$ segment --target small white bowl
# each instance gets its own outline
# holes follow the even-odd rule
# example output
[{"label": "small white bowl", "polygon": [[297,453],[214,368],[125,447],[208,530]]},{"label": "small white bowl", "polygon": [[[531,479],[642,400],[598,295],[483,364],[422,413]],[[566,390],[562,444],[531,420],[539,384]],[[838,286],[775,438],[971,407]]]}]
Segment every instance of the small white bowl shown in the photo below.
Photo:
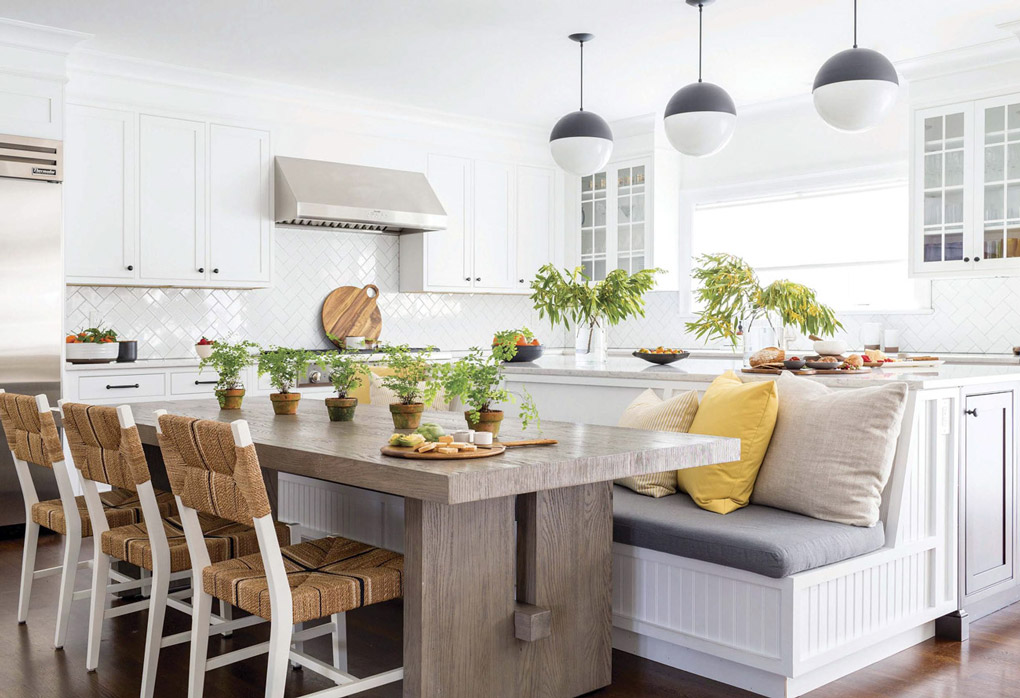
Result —
[{"label": "small white bowl", "polygon": [[203,359],[206,359],[210,357],[213,350],[214,346],[213,344],[207,344],[203,345],[199,344],[195,344],[195,349],[198,356]]},{"label": "small white bowl", "polygon": [[487,446],[493,444],[493,437],[491,433],[482,431],[476,431],[474,435],[474,444],[479,445]]},{"label": "small white bowl", "polygon": [[846,353],[848,349],[846,342],[842,340],[824,340],[813,342],[813,348],[816,353],[821,356],[827,356],[825,355],[836,356],[841,355]]},{"label": "small white bowl", "polygon": [[473,443],[475,434],[474,430],[465,430],[461,431],[456,431],[452,434],[454,441],[464,443]]}]

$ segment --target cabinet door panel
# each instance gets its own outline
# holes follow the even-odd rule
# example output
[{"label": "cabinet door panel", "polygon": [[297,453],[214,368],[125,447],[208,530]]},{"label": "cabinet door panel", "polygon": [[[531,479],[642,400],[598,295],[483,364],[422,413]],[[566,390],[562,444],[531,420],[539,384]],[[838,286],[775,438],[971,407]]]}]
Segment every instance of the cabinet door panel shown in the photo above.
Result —
[{"label": "cabinet door panel", "polygon": [[67,276],[109,279],[132,279],[137,276],[136,241],[137,237],[135,164],[136,160],[135,120],[133,113],[68,104],[66,111],[64,197],[65,217],[65,263]]},{"label": "cabinet door panel", "polygon": [[555,173],[549,169],[522,166],[517,169],[517,209],[516,232],[517,262],[517,289],[526,290],[541,266],[552,261],[554,226]]},{"label": "cabinet door panel", "polygon": [[963,544],[965,548],[965,594],[969,595],[1013,577],[1014,515],[1013,393],[1008,391],[966,397],[965,435]]},{"label": "cabinet door panel", "polygon": [[471,160],[448,156],[430,155],[428,159],[428,178],[447,214],[447,229],[426,233],[426,286],[433,287],[465,288],[471,286],[471,252],[469,232],[472,224],[471,185]]},{"label": "cabinet door panel", "polygon": [[512,205],[515,182],[513,165],[484,161],[474,161],[474,233],[473,237],[474,287],[489,289],[509,289],[517,287],[514,271],[516,266],[516,251],[513,219],[515,212]]},{"label": "cabinet door panel", "polygon": [[212,270],[211,281],[253,281],[268,280],[270,248],[269,173],[269,133],[260,130],[214,125],[210,129],[209,187],[210,225],[209,235],[210,247],[209,266]]},{"label": "cabinet door panel", "polygon": [[141,115],[140,120],[140,222],[141,276],[145,279],[185,280],[202,280],[209,277],[206,261],[206,125],[196,121]]}]

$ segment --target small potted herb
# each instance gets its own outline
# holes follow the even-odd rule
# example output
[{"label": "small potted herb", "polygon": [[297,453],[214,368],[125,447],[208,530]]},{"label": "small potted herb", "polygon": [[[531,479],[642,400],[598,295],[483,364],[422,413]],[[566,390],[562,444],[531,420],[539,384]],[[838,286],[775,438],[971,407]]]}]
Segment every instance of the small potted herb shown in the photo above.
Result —
[{"label": "small potted herb", "polygon": [[336,397],[325,398],[325,402],[330,421],[337,422],[353,421],[358,400],[355,396],[350,398],[349,393],[361,385],[368,374],[369,370],[365,363],[359,358],[359,354],[356,350],[346,351],[329,352],[318,357],[319,366],[330,371],[330,381],[337,394]]},{"label": "small potted herb", "polygon": [[421,352],[412,353],[406,344],[383,347],[385,355],[384,365],[392,370],[392,374],[382,378],[382,384],[396,395],[397,401],[389,406],[395,429],[415,429],[419,427],[425,403],[431,403],[439,392],[439,384],[433,366],[427,361],[433,350],[432,346]]},{"label": "small potted herb", "polygon": [[[469,354],[455,362],[440,366],[441,386],[449,398],[458,397],[470,408],[464,413],[469,427],[477,430],[491,432],[494,436],[498,435],[504,415],[503,411],[493,408],[498,403],[517,402],[517,396],[505,388],[503,377],[503,363],[508,352],[513,352],[513,345],[509,343],[497,345],[492,354],[485,356],[479,348],[473,348]],[[525,390],[520,402],[519,416],[525,429],[532,421],[539,423],[537,408],[531,396]]]},{"label": "small potted herb", "polygon": [[210,365],[218,374],[215,392],[221,409],[240,409],[245,391],[241,376],[241,372],[256,361],[251,350],[258,348],[255,343],[248,341],[232,343],[217,341],[208,357],[202,359],[199,365],[200,371]]},{"label": "small potted herb", "polygon": [[258,357],[258,375],[269,374],[271,384],[279,391],[269,395],[276,415],[295,415],[302,394],[290,391],[306,373],[310,364],[318,357],[311,351],[280,347],[273,347],[260,353]]}]

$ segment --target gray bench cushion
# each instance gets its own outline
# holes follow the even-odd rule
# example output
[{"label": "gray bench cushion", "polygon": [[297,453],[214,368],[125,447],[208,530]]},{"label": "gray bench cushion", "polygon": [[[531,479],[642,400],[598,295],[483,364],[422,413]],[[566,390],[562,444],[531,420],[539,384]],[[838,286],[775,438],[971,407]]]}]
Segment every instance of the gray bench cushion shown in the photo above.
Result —
[{"label": "gray bench cushion", "polygon": [[834,523],[760,505],[751,505],[726,515],[721,515],[701,509],[684,493],[655,499],[615,486],[614,491],[614,541],[621,543],[741,569],[774,578],[779,578],[837,562],[879,549],[885,542],[884,529],[881,522],[870,528]]}]

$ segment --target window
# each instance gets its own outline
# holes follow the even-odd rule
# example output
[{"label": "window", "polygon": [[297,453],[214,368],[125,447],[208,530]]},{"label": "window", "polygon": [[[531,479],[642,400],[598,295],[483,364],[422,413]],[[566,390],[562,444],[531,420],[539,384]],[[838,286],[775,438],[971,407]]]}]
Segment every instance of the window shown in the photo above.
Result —
[{"label": "window", "polygon": [[581,178],[580,259],[585,275],[596,281],[604,279],[609,271],[621,268],[630,274],[643,269],[650,263],[646,232],[649,193],[647,189],[646,168],[650,169],[645,160],[613,165],[608,170]]},{"label": "window", "polygon": [[908,279],[909,190],[906,181],[834,190],[792,193],[787,195],[697,205],[694,209],[692,255],[725,252],[740,256],[754,267],[764,285],[782,277],[810,287],[817,291],[820,301],[843,311],[880,311],[914,310],[929,307],[929,283]]}]

